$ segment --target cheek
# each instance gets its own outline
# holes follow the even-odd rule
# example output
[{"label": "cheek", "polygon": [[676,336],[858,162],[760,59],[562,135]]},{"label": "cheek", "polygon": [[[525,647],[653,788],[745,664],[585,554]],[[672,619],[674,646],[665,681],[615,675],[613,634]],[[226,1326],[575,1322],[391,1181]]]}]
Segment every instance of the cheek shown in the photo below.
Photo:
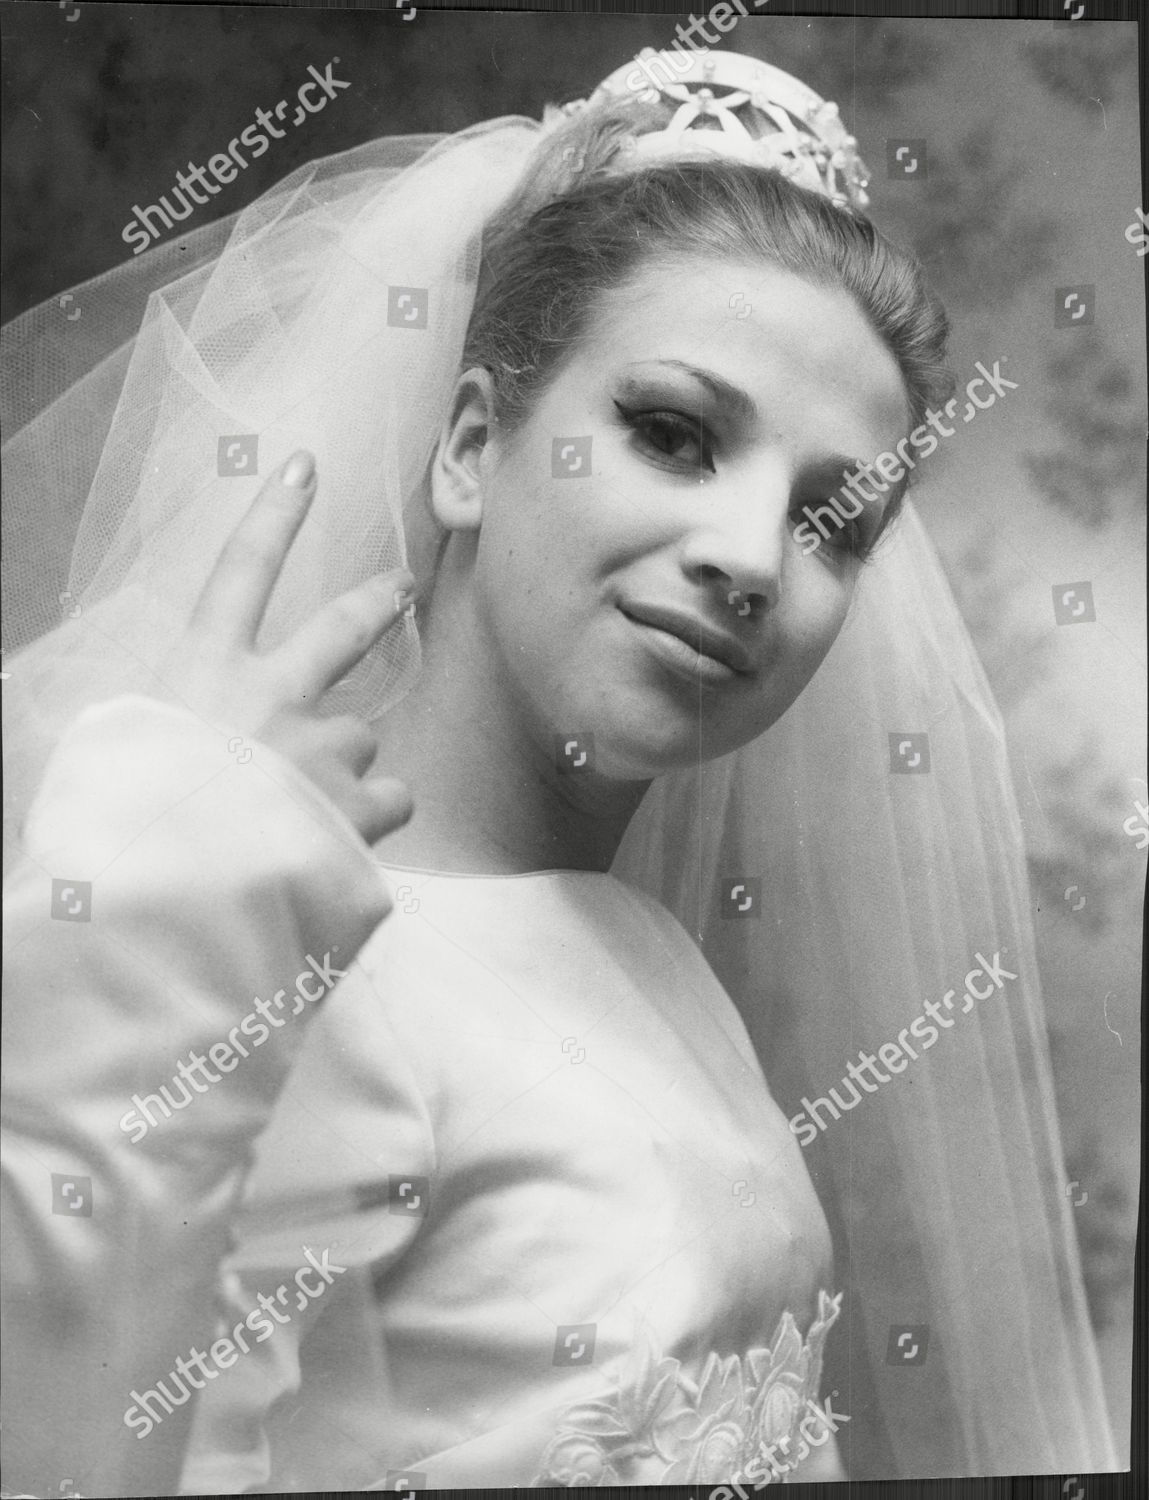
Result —
[{"label": "cheek", "polygon": [[778,657],[763,694],[757,705],[758,733],[773,724],[805,690],[830,651],[848,615],[855,581],[847,575],[836,577],[826,568],[822,577],[808,575],[799,582],[794,582],[787,597],[784,581],[777,625]]},{"label": "cheek", "polygon": [[561,472],[564,460],[556,453],[554,463],[559,472],[552,473],[552,456],[549,438],[501,466],[485,494],[477,560],[480,586],[488,596],[492,589],[550,600],[554,608],[566,610],[578,595],[589,601],[603,572],[624,546],[619,490],[596,473],[584,476],[580,468],[568,475]]},{"label": "cheek", "polygon": [[552,674],[586,623],[582,617],[594,595],[594,571],[589,538],[595,533],[588,514],[587,491],[594,482],[551,477],[549,445],[544,455],[545,473],[533,453],[501,465],[485,496],[474,571],[475,603],[479,619],[517,671],[532,671],[546,663]]},{"label": "cheek", "polygon": [[519,588],[537,579],[539,560],[554,552],[552,535],[555,523],[554,482],[547,473],[540,472],[540,464],[516,458],[514,462],[504,461],[484,483],[483,510],[476,557],[477,579],[486,590]]},{"label": "cheek", "polygon": [[856,582],[854,573],[844,568],[839,573],[816,558],[801,560],[796,571],[804,575],[796,583],[790,598],[790,615],[786,628],[791,647],[793,674],[799,681],[799,689],[808,682],[831,649],[847,618]]},{"label": "cheek", "polygon": [[848,616],[856,584],[859,564],[851,563],[838,574],[825,567],[808,589],[800,622],[804,648],[819,661],[827,653],[840,632]]}]

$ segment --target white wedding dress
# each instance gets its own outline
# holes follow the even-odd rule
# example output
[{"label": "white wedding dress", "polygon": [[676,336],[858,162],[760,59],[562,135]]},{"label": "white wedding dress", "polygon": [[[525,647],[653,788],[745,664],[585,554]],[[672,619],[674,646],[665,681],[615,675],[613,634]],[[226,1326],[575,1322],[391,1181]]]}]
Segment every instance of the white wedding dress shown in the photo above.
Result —
[{"label": "white wedding dress", "polygon": [[[289,1281],[309,1244],[346,1269],[313,1308],[313,1326],[296,1317],[204,1392],[187,1489],[224,1492],[239,1475],[279,1490],[370,1487],[386,1470],[423,1473],[431,1488],[571,1482],[578,1471],[601,1483],[717,1482],[744,1468],[762,1442],[793,1435],[821,1362],[797,1363],[802,1340],[783,1338],[774,1359],[767,1353],[781,1322],[809,1327],[830,1274],[828,1232],[795,1141],[771,1097],[736,1011],[680,925],[651,899],[608,874],[557,871],[501,879],[388,873],[402,897],[315,1020],[261,1145],[237,1230],[229,1317],[243,1318],[261,1291]],[[699,1379],[711,1354],[734,1363],[721,1385],[724,1401],[742,1379],[741,1452],[714,1432],[719,1392],[700,1402]],[[584,1415],[591,1398],[618,1403],[612,1427]],[[647,1346],[667,1364],[643,1370]],[[814,1350],[827,1328],[823,1304]],[[388,1186],[411,1181],[403,1199]],[[770,1383],[776,1399],[753,1400]]]},{"label": "white wedding dress", "polygon": [[[515,877],[433,876],[379,867],[333,806],[274,753],[259,747],[242,763],[183,711],[129,697],[88,712],[60,744],[27,828],[27,859],[14,877],[12,947],[40,961],[41,1032],[14,1037],[22,1055],[41,1053],[72,1127],[46,1149],[62,1173],[94,1161],[91,1224],[38,1216],[29,1265],[61,1262],[74,1308],[69,1336],[78,1368],[92,1372],[84,1413],[142,1287],[173,1277],[168,1297],[188,1297],[188,1325],[156,1369],[140,1367],[132,1391],[111,1392],[143,1438],[201,1385],[181,1488],[188,1493],[381,1488],[401,1472],[431,1487],[728,1481],[773,1443],[778,1458],[799,1452],[799,1421],[820,1418],[822,1345],[836,1317],[827,1227],[796,1142],[769,1092],[741,1019],[686,932],[654,899],[609,874],[555,871]],[[174,1374],[178,1354],[228,1335],[308,1264],[332,1267],[313,1298],[279,1296],[273,1334],[207,1360],[199,1381]],[[272,1028],[236,1024],[306,967],[347,970],[318,1008],[282,1006]],[[56,946],[21,941],[44,924],[47,869],[92,883],[88,920],[60,921]],[[179,1061],[222,1044],[232,1058],[182,1105],[171,1085]],[[30,1202],[39,1190],[45,1141],[30,1141],[24,1164]],[[36,1067],[11,1084],[36,1120]],[[395,911],[377,927],[384,881],[395,894]],[[262,1127],[246,1186],[240,1175]],[[194,1264],[204,1313],[196,1325]],[[46,1039],[69,1033],[67,1053]]]}]

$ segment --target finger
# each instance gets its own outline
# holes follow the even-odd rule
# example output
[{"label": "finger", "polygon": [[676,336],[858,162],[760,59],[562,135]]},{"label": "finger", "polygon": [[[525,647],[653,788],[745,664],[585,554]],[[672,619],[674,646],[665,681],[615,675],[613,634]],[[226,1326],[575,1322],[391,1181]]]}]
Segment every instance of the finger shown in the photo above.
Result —
[{"label": "finger", "polygon": [[370,579],[326,605],[289,640],[272,654],[278,664],[287,669],[302,691],[320,693],[343,677],[401,616],[411,604],[414,580],[407,570],[396,570]]},{"label": "finger", "polygon": [[309,777],[338,799],[345,786],[364,777],[374,763],[378,749],[378,739],[374,730],[364,721],[351,715],[329,717],[291,710],[277,711],[253,729],[251,733],[292,762]]},{"label": "finger", "polygon": [[236,644],[253,646],[267,604],[288,552],[307,513],[315,491],[315,458],[305,450],[298,450],[267,481],[222,550],[192,616],[193,625],[210,630]]},{"label": "finger", "polygon": [[374,762],[378,748],[378,741],[376,736],[365,722],[350,715],[321,720],[320,723],[333,744],[334,751],[351,770],[357,778],[362,778]]},{"label": "finger", "polygon": [[393,778],[377,777],[358,782],[349,795],[352,804],[351,817],[366,842],[371,846],[408,823],[415,807],[410,792],[405,784]]}]

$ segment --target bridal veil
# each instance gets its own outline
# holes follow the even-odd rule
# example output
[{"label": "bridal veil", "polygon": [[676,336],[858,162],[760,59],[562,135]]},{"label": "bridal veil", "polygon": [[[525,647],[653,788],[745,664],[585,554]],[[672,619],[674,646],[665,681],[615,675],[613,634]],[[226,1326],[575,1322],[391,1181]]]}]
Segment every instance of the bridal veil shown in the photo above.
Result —
[{"label": "bridal veil", "polygon": [[[1019,825],[999,715],[926,533],[910,505],[862,575],[845,629],[812,683],[775,727],[741,751],[655,783],[628,833],[615,870],[663,899],[700,943],[744,1016],[775,1096],[788,1117],[838,1091],[851,1060],[897,1041],[927,1004],[957,992],[935,1044],[837,1118],[825,1110],[805,1156],[833,1232],[844,1316],[827,1353],[827,1387],[851,1420],[839,1436],[852,1478],[1083,1471],[1116,1467],[1065,1185]],[[262,640],[271,645],[337,592],[410,557],[409,534],[421,525],[427,466],[456,371],[475,288],[482,225],[514,188],[545,126],[507,117],[450,136],[381,139],[299,170],[239,214],[169,241],[73,290],[74,319],[53,299],[5,329],[3,355],[8,537],[5,560],[9,848],[19,848],[20,826],[48,748],[81,706],[126,691],[180,692],[156,675],[221,546],[270,469],[295,447],[316,452],[319,493],[273,598]],[[405,619],[334,692],[332,709],[374,719],[404,694],[420,668],[418,625]],[[964,977],[983,960],[1012,976],[963,1009]]]}]

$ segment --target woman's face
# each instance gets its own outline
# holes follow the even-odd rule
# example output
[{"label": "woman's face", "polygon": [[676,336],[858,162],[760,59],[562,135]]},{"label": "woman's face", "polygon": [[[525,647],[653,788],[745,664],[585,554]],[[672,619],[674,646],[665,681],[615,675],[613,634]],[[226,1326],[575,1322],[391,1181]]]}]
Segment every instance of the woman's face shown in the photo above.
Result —
[{"label": "woman's face", "polygon": [[[604,296],[585,337],[565,360],[527,420],[512,433],[491,428],[474,467],[481,515],[470,580],[476,649],[539,744],[593,734],[596,770],[611,777],[644,778],[732,751],[773,724],[809,682],[843,623],[861,566],[845,529],[811,553],[793,540],[803,512],[839,490],[844,470],[894,447],[905,432],[909,407],[897,362],[847,292],[816,287],[777,267],[691,261],[647,264],[625,287]],[[880,500],[856,521],[863,540],[881,525]]]}]

